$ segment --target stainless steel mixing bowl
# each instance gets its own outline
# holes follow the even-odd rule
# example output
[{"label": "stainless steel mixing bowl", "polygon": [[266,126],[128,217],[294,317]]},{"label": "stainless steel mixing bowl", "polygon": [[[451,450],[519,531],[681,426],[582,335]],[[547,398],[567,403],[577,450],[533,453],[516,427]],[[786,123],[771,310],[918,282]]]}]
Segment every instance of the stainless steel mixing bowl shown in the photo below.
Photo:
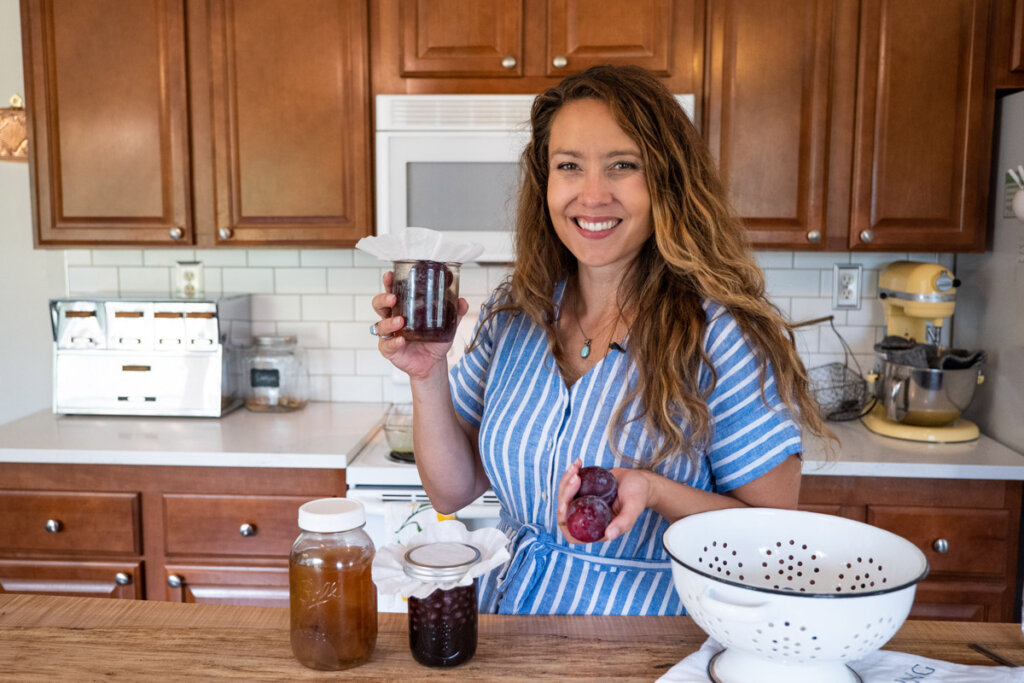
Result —
[{"label": "stainless steel mixing bowl", "polygon": [[944,426],[956,421],[970,404],[977,386],[983,381],[982,366],[978,365],[964,369],[931,369],[899,364],[879,359],[880,369],[876,394],[884,406],[889,420],[905,424],[929,427]]}]

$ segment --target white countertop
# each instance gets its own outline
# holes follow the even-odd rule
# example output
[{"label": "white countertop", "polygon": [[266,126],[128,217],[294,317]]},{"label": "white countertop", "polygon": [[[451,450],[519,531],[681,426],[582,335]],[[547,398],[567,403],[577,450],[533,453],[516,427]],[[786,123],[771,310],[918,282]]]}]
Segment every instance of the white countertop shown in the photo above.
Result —
[{"label": "white countertop", "polygon": [[[254,413],[241,408],[220,419],[86,416],[59,416],[45,410],[0,426],[0,462],[69,463],[131,465],[320,468],[344,468],[377,432],[389,404],[379,403],[318,403],[292,413]],[[828,423],[842,443],[833,459],[827,461],[822,443],[808,439],[802,472],[808,475],[905,477],[1002,480],[1024,480],[1024,456],[984,436],[977,441],[959,444],[935,444],[904,441],[873,434],[858,422]]]},{"label": "white countertop", "polygon": [[363,448],[382,423],[388,403],[341,403],[311,402],[303,410],[287,413],[259,413],[240,408],[221,418],[194,418],[55,415],[46,409],[0,426],[0,462],[133,465],[316,468],[334,469],[345,468],[351,458]]}]

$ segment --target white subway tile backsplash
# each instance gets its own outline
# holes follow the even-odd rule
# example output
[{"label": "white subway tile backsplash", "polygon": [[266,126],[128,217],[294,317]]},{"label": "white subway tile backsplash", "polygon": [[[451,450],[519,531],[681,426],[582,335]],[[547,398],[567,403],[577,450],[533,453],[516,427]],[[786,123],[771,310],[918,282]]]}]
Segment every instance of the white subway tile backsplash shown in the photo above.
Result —
[{"label": "white subway tile backsplash", "polygon": [[383,291],[382,277],[385,269],[373,267],[352,267],[348,268],[331,268],[327,269],[328,279],[327,292],[334,294],[346,293],[373,294]]},{"label": "white subway tile backsplash", "polygon": [[223,287],[225,292],[259,294],[275,294],[274,283],[274,268],[253,268],[223,267],[222,272]]},{"label": "white subway tile backsplash", "polygon": [[98,266],[143,266],[143,251],[136,249],[110,249],[108,250],[94,250],[92,257],[92,264]]},{"label": "white subway tile backsplash", "polygon": [[68,289],[71,294],[92,293],[117,294],[119,289],[118,268],[111,266],[104,267],[92,266],[68,266]]},{"label": "white subway tile backsplash", "polygon": [[301,298],[297,295],[269,295],[261,294],[251,296],[251,315],[253,321],[293,321],[302,319]]},{"label": "white subway tile backsplash", "polygon": [[[381,279],[391,264],[355,249],[222,249],[200,250],[182,249],[150,250],[67,250],[65,254],[69,290],[73,293],[125,293],[129,290],[170,291],[172,266],[179,260],[198,260],[204,264],[205,294],[224,292],[253,294],[253,334],[295,334],[309,355],[312,400],[327,401],[407,400],[407,393],[396,389],[393,366],[379,355],[377,338],[369,334],[369,325],[378,319],[371,306],[371,298],[383,290]],[[878,269],[890,262],[910,257],[931,260],[952,258],[941,254],[872,254],[868,253],[759,251],[754,255],[765,272],[768,297],[788,319],[795,322],[834,314],[836,326],[854,348],[857,360],[869,371],[873,363],[872,345],[882,337],[884,321],[877,297]],[[843,361],[842,349],[827,323],[796,330],[797,348],[808,367]],[[510,266],[465,264],[461,270],[460,289],[473,314],[510,272]],[[832,267],[836,263],[859,263],[865,267],[860,310],[831,310]]]},{"label": "white subway tile backsplash", "polygon": [[166,267],[120,267],[119,272],[119,278],[120,292],[123,296],[138,293],[154,293],[166,295],[170,294],[171,286],[171,270]]},{"label": "white subway tile backsplash", "polygon": [[383,400],[383,377],[340,375],[331,377],[331,400],[335,402],[379,402]]},{"label": "white subway tile backsplash", "polygon": [[293,249],[255,249],[247,251],[248,263],[249,266],[260,267],[296,267],[300,265],[299,252]]},{"label": "white subway tile backsplash", "polygon": [[275,269],[275,292],[280,293],[311,294],[322,294],[327,292],[326,268],[298,268],[284,267]]},{"label": "white subway tile backsplash", "polygon": [[332,321],[343,320],[351,320],[353,316],[353,297],[349,295],[336,294],[328,295],[318,295],[306,294],[301,297],[301,317],[305,320]]}]

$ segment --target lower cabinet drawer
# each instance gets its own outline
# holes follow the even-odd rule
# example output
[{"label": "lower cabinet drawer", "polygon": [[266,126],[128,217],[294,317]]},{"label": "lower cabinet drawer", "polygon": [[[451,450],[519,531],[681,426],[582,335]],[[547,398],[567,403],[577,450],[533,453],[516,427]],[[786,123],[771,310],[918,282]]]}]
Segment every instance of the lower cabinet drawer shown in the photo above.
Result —
[{"label": "lower cabinet drawer", "polygon": [[140,554],[139,513],[139,495],[134,493],[27,491],[9,491],[0,491],[0,551],[12,551],[132,554]]},{"label": "lower cabinet drawer", "polygon": [[28,560],[0,560],[0,593],[21,593],[110,598],[141,599],[144,595],[142,564],[138,562],[71,562]]},{"label": "lower cabinet drawer", "polygon": [[244,566],[181,564],[168,564],[165,569],[165,579],[167,600],[172,602],[289,607],[289,578],[287,561],[278,566]]},{"label": "lower cabinet drawer", "polygon": [[927,557],[932,574],[948,573],[998,577],[1003,577],[1007,570],[1010,520],[1007,510],[997,510],[903,506],[869,506],[867,522],[902,536],[917,545]]},{"label": "lower cabinet drawer", "polygon": [[298,508],[310,499],[299,497],[164,494],[163,501],[165,528],[165,547],[167,555],[223,555],[287,557],[292,544],[299,532],[297,524]]}]

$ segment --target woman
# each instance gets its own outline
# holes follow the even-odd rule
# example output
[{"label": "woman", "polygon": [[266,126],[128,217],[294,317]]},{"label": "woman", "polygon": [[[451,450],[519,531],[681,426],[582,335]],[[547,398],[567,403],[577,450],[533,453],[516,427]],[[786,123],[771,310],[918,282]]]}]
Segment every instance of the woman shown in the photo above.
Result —
[{"label": "woman", "polygon": [[[388,292],[374,296],[380,352],[411,378],[417,462],[425,490],[439,512],[456,511],[491,487],[503,505],[501,526],[512,542],[512,560],[482,586],[481,609],[515,613],[682,614],[660,537],[671,521],[700,511],[739,506],[795,507],[799,493],[801,425],[818,434],[829,433],[817,413],[787,325],[765,297],[763,276],[746,248],[742,225],[729,211],[706,146],[674,98],[658,80],[640,68],[604,66],[578,73],[536,98],[531,114],[532,138],[522,155],[523,177],[516,228],[516,261],[511,277],[484,306],[472,345],[449,375],[445,344],[406,343],[397,333],[405,322],[389,314],[395,298]],[[620,486],[613,517],[602,541],[580,545],[566,530],[566,509],[580,485],[578,470],[583,464],[610,467]]]}]

